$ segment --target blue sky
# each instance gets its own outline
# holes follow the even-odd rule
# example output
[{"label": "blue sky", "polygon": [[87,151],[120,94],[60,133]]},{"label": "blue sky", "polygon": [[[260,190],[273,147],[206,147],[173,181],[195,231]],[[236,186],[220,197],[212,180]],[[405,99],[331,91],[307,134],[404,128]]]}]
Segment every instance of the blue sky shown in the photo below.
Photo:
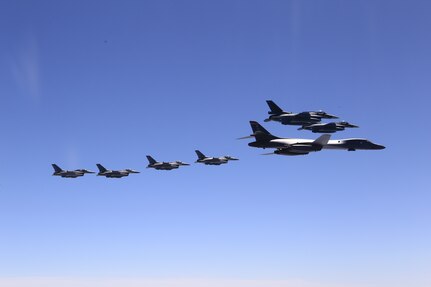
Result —
[{"label": "blue sky", "polygon": [[[47,1],[20,1],[0,2],[0,128],[2,135],[0,160],[0,286],[101,286],[232,286],[301,287],[346,286],[430,286],[431,249],[429,168],[431,139],[428,124],[431,66],[430,3],[426,1]],[[361,127],[335,134],[333,138],[365,137],[388,148],[382,151],[326,151],[299,157],[261,156],[262,150],[249,148],[246,142],[235,138],[250,134],[249,120],[263,121],[267,113],[266,99],[272,99],[288,111],[323,109]],[[241,160],[219,167],[195,165],[170,172],[147,170],[145,155],[150,154],[158,160],[195,162],[195,148],[213,156],[231,154]],[[53,162],[66,169],[92,168],[99,162],[112,169],[133,168],[143,172],[117,181],[89,175],[73,180],[51,177]],[[316,138],[315,134],[272,122],[263,125],[278,136]]]}]

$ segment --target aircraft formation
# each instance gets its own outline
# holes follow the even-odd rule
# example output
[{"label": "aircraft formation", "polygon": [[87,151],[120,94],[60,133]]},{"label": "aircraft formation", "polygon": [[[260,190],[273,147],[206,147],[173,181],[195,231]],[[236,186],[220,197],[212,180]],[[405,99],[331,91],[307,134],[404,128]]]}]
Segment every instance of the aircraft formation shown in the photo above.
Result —
[{"label": "aircraft formation", "polygon": [[315,133],[326,133],[316,139],[284,138],[278,137],[273,135],[269,132],[256,121],[249,121],[253,132],[250,136],[243,137],[239,139],[255,138],[255,141],[248,144],[250,147],[263,148],[274,148],[275,151],[268,154],[287,155],[291,156],[296,155],[305,155],[311,152],[321,151],[323,149],[328,149],[354,151],[359,150],[380,150],[386,148],[382,145],[376,144],[364,138],[355,138],[332,140],[329,133],[333,133],[344,130],[347,128],[356,128],[359,127],[344,121],[338,122],[321,123],[321,119],[335,119],[339,117],[329,114],[323,111],[309,111],[297,113],[287,112],[283,110],[271,100],[268,100],[267,103],[270,109],[269,116],[264,122],[274,121],[279,122],[284,125],[298,125],[302,126],[297,130],[309,130]]},{"label": "aircraft formation", "polygon": [[[297,113],[287,112],[282,109],[271,100],[266,100],[270,109],[269,116],[263,122],[268,122],[272,121],[279,122],[284,125],[292,125],[301,126],[297,130],[308,130],[314,133],[325,133],[315,139],[289,138],[283,138],[273,135],[257,122],[253,121],[249,121],[253,134],[238,139],[254,138],[256,140],[247,144],[247,146],[264,149],[269,148],[276,149],[272,152],[266,154],[286,155],[290,156],[299,155],[305,155],[311,152],[316,152],[326,149],[354,151],[359,150],[380,150],[386,148],[382,145],[376,144],[365,138],[352,138],[331,140],[331,133],[345,130],[347,128],[358,128],[358,126],[349,123],[345,121],[322,123],[322,119],[336,119],[339,117],[327,113],[321,110],[317,111],[306,111]],[[230,156],[214,157],[208,157],[198,150],[194,150],[198,158],[194,163],[201,163],[205,165],[219,165],[238,160],[239,159]],[[158,162],[151,156],[147,154],[148,163],[147,168],[153,168],[157,170],[170,170],[177,169],[182,166],[189,166],[190,164],[181,161],[165,162]],[[132,169],[116,170],[109,170],[100,164],[96,164],[99,171],[96,176],[104,176],[108,178],[120,178],[141,172]],[[68,170],[63,170],[57,164],[52,164],[54,171],[53,176],[59,176],[65,178],[75,178],[83,176],[86,174],[94,174],[95,172],[86,169]]]},{"label": "aircraft formation", "polygon": [[[147,168],[153,168],[157,170],[170,170],[177,169],[181,166],[189,166],[190,164],[181,161],[165,162],[159,162],[155,160],[151,155],[147,155],[148,163]],[[109,170],[107,169],[99,163],[96,165],[99,171],[96,176],[104,176],[108,178],[120,178],[125,177],[130,175],[128,174],[136,174],[141,172],[134,170],[130,169],[118,170]],[[230,156],[214,157],[208,157],[206,156],[198,150],[195,151],[198,156],[196,163],[202,163],[206,165],[218,165],[225,164],[232,160],[237,160],[239,159]],[[75,178],[83,176],[86,174],[92,174],[97,173],[86,169],[79,169],[70,171],[61,169],[58,165],[52,164],[54,171],[53,176],[59,176],[65,178]]]},{"label": "aircraft formation", "polygon": [[337,119],[338,117],[334,115],[329,114],[323,111],[309,111],[297,113],[287,112],[283,110],[271,100],[268,100],[267,103],[270,109],[268,118],[264,120],[265,122],[274,121],[279,122],[284,125],[302,125],[298,130],[304,130],[302,129],[310,130],[315,133],[332,133],[343,130],[346,128],[358,128],[358,126],[349,123],[345,121],[338,122],[320,123],[322,119]]}]

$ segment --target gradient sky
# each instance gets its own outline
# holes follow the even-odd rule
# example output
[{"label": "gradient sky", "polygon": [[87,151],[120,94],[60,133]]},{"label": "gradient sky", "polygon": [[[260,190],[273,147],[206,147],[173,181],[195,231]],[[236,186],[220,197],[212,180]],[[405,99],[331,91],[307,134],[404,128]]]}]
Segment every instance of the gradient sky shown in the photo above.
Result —
[{"label": "gradient sky", "polygon": [[[0,1],[0,232],[0,287],[81,287],[194,286],[255,287],[366,287],[431,286],[431,187],[430,180],[431,140],[429,122],[431,87],[431,5],[430,1],[293,1],[27,1]],[[263,121],[267,114],[267,98],[289,111],[323,109],[361,127],[335,134],[332,138],[365,137],[388,148],[381,151],[324,151],[299,157],[261,156],[262,151],[235,139],[250,134],[249,120]],[[162,161],[181,160],[194,163],[196,149],[213,156],[229,154],[241,159],[220,167],[193,165],[168,172],[145,169],[147,153]],[[52,177],[51,162],[66,169],[87,168],[95,170],[98,162],[111,169],[134,168],[143,173],[118,180],[89,175],[75,179]],[[271,122],[263,125],[277,136],[315,138],[316,134]]]}]

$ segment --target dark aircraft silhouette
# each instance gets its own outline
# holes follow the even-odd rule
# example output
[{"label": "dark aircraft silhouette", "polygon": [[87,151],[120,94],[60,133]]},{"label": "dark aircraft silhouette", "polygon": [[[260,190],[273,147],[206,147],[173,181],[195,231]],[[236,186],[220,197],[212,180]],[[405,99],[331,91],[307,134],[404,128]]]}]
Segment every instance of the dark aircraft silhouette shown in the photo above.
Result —
[{"label": "dark aircraft silhouette", "polygon": [[54,164],[52,164],[52,166],[54,169],[53,177],[54,176],[60,176],[64,178],[74,178],[82,176],[85,174],[90,173],[96,173],[86,169],[79,169],[71,171],[61,169],[58,165]]},{"label": "dark aircraft silhouette", "polygon": [[148,155],[146,156],[149,162],[147,168],[153,168],[157,170],[168,170],[177,169],[181,166],[186,166],[190,165],[181,161],[167,162],[158,162],[153,158],[150,156]]},{"label": "dark aircraft silhouette", "polygon": [[202,163],[206,165],[219,165],[228,163],[228,161],[233,160],[237,160],[239,159],[230,156],[214,157],[208,157],[198,150],[195,150],[196,155],[197,153],[198,158],[196,162],[197,163]]},{"label": "dark aircraft silhouette", "polygon": [[323,119],[333,119],[338,117],[327,113],[323,111],[308,111],[297,113],[287,112],[283,110],[271,100],[266,100],[267,103],[270,109],[268,118],[264,120],[265,122],[274,121],[280,122],[284,125],[309,125],[319,123]]},{"label": "dark aircraft silhouette", "polygon": [[255,137],[255,141],[247,144],[252,147],[263,148],[275,148],[274,154],[285,155],[303,155],[313,151],[319,151],[323,149],[338,149],[351,151],[360,150],[380,150],[385,148],[384,146],[373,143],[367,139],[357,138],[330,140],[330,134],[324,134],[315,140],[309,139],[281,138],[273,135],[270,133],[258,123],[254,121],[250,121],[250,123],[253,133],[249,136],[241,138],[240,139]]},{"label": "dark aircraft silhouette", "polygon": [[138,173],[140,172],[131,169],[119,170],[108,170],[100,164],[97,164],[97,166],[99,170],[98,176],[104,176],[108,178],[119,178],[127,176],[130,174],[133,174]]}]

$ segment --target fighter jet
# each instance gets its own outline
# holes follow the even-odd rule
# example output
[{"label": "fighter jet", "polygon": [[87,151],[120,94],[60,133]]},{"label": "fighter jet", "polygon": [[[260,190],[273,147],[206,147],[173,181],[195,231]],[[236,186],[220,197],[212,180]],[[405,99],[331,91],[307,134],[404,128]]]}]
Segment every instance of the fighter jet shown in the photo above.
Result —
[{"label": "fighter jet", "polygon": [[228,161],[233,160],[237,160],[239,159],[230,156],[214,157],[208,157],[198,150],[195,150],[196,153],[198,157],[198,161],[197,159],[196,163],[202,163],[206,165],[219,165],[228,163]]},{"label": "fighter jet", "polygon": [[320,123],[308,125],[304,125],[300,128],[297,129],[300,130],[304,130],[304,129],[312,131],[314,133],[333,133],[337,131],[341,131],[346,129],[344,128],[358,128],[358,126],[349,123],[345,121],[344,121],[339,122],[321,123]]},{"label": "fighter jet", "polygon": [[181,166],[188,166],[190,165],[181,161],[167,162],[158,162],[153,158],[150,156],[148,155],[146,156],[149,162],[147,168],[153,168],[157,170],[168,170],[177,169]]},{"label": "fighter jet", "polygon": [[323,111],[308,111],[297,113],[287,112],[283,110],[271,100],[266,100],[267,103],[270,109],[268,118],[264,120],[265,122],[274,121],[280,122],[284,125],[309,125],[319,123],[323,119],[333,119],[338,117],[327,113]]},{"label": "fighter jet", "polygon": [[108,178],[119,178],[127,176],[130,174],[133,174],[138,173],[140,172],[131,169],[119,170],[108,170],[100,164],[97,164],[98,170],[99,168],[99,174],[98,172],[97,176],[104,176]]},{"label": "fighter jet", "polygon": [[52,164],[52,166],[54,169],[53,177],[54,176],[60,176],[66,178],[74,178],[82,176],[87,173],[96,173],[86,169],[79,169],[71,171],[61,169],[58,165],[54,164]]},{"label": "fighter jet", "polygon": [[383,149],[386,147],[370,142],[369,140],[356,138],[350,139],[330,140],[331,135],[325,134],[315,140],[307,139],[281,138],[275,136],[270,133],[258,123],[254,121],[249,122],[254,133],[249,136],[241,138],[240,139],[255,137],[255,141],[247,144],[252,147],[264,148],[275,148],[274,154],[285,155],[303,155],[324,149],[342,149],[350,151],[359,150],[372,150]]}]

